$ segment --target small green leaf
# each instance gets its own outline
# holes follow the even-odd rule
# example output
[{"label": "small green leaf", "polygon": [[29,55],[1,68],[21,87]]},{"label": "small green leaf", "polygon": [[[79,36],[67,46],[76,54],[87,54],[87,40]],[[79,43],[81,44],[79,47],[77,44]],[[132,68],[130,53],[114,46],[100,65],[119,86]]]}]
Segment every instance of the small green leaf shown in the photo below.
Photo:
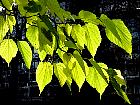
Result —
[{"label": "small green leaf", "polygon": [[127,103],[131,104],[131,103],[128,98],[126,94],[122,89],[120,85],[119,85],[115,79],[116,78],[111,77],[110,80],[112,84],[118,95],[122,97]]},{"label": "small green leaf", "polygon": [[86,44],[87,48],[93,57],[93,59],[95,55],[98,47],[100,46],[101,40],[100,32],[98,26],[91,23],[86,24],[85,26],[83,26],[85,30],[86,36],[85,34],[86,40]]},{"label": "small green leaf", "polygon": [[66,24],[65,28],[68,36],[72,35],[71,34],[72,28],[72,26],[68,24]]},{"label": "small green leaf", "polygon": [[79,13],[79,16],[81,19],[82,20],[85,22],[93,23],[94,24],[98,25],[100,21],[97,19],[96,15],[88,11],[81,10]]},{"label": "small green leaf", "polygon": [[0,15],[0,23],[1,21],[0,26],[0,43],[1,43],[4,37],[5,37],[7,32],[8,32],[9,28],[7,22],[2,15],[1,17]]},{"label": "small green leaf", "polygon": [[13,57],[14,58],[16,56],[18,49],[16,43],[11,39],[4,39],[0,45],[0,54],[3,59],[5,59],[5,60],[8,64],[8,66],[11,61]]},{"label": "small green leaf", "polygon": [[38,48],[38,52],[40,60],[43,61],[45,58],[47,54],[46,51],[42,50],[41,52]]},{"label": "small green leaf", "polygon": [[40,62],[37,68],[36,75],[36,80],[38,84],[40,92],[40,95],[46,85],[50,83],[52,79],[53,71],[53,65],[50,64],[52,63],[46,62]]},{"label": "small green leaf", "polygon": [[115,70],[117,74],[117,75],[114,76],[115,80],[116,78],[117,83],[121,85],[125,85],[126,87],[126,83],[122,75],[121,76],[121,71],[119,70]]},{"label": "small green leaf", "polygon": [[16,22],[16,21],[14,16],[8,16],[8,18],[7,19],[10,30],[11,34],[13,31],[13,26],[15,26]]},{"label": "small green leaf", "polygon": [[26,65],[28,69],[30,69],[32,60],[32,51],[29,45],[26,41],[19,41],[18,44],[19,51],[20,51]]},{"label": "small green leaf", "polygon": [[110,30],[107,28],[106,29],[106,34],[109,40],[117,45],[123,49],[129,54],[131,55],[132,53],[132,35],[131,34],[123,22],[124,21],[122,21],[118,19],[115,19],[111,21],[115,24],[115,28],[118,34],[119,38],[119,40],[114,33]]},{"label": "small green leaf", "polygon": [[65,83],[67,79],[66,74],[65,76],[64,69],[66,68],[64,64],[62,63],[57,63],[59,64],[54,64],[54,73],[58,79],[61,86],[62,87]]},{"label": "small green leaf", "polygon": [[32,45],[34,48],[38,49],[39,47],[39,32],[38,28],[34,26],[29,26],[31,27],[28,27],[26,34],[26,36],[28,40]]}]

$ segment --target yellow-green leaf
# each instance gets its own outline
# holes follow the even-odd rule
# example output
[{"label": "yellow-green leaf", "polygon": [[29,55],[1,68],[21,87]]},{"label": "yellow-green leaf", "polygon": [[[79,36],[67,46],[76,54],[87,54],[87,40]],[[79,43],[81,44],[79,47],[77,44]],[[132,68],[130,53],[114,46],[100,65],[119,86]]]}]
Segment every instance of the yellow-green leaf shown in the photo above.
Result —
[{"label": "yellow-green leaf", "polygon": [[64,69],[66,68],[64,64],[62,63],[56,63],[58,64],[54,64],[54,73],[58,79],[61,86],[62,87],[65,83],[67,79],[66,74],[65,76]]},{"label": "yellow-green leaf", "polygon": [[11,34],[13,31],[13,26],[15,26],[16,22],[15,17],[13,16],[8,16],[7,21],[8,21],[8,25],[10,29]]},{"label": "yellow-green leaf", "polygon": [[52,79],[53,71],[53,65],[50,64],[52,63],[46,62],[40,62],[37,68],[36,75],[36,80],[38,84],[40,92],[40,95],[46,85],[50,83]]},{"label": "yellow-green leaf", "polygon": [[119,19],[115,19],[111,21],[115,24],[115,27],[120,38],[120,39],[117,38],[112,31],[107,28],[106,29],[106,34],[109,40],[117,45],[123,49],[129,54],[131,55],[132,51],[132,36],[128,29],[123,22],[124,21],[122,21]]},{"label": "yellow-green leaf", "polygon": [[9,29],[6,19],[5,20],[3,16],[0,16],[0,43],[1,43],[3,39],[6,35],[6,33],[7,33]]},{"label": "yellow-green leaf", "polygon": [[14,58],[16,56],[18,49],[16,43],[11,39],[4,39],[0,45],[0,54],[3,59],[5,59],[5,60],[8,64],[8,66],[11,61],[13,57]]},{"label": "yellow-green leaf", "polygon": [[29,26],[31,27],[28,27],[26,34],[26,36],[28,40],[32,45],[34,48],[38,49],[39,47],[39,33],[38,28],[34,26]]},{"label": "yellow-green leaf", "polygon": [[126,87],[126,81],[125,81],[123,76],[121,75],[121,71],[119,70],[115,70],[117,74],[117,75],[114,76],[115,80],[116,78],[117,83],[121,85],[125,85]]},{"label": "yellow-green leaf", "polygon": [[74,61],[73,65],[72,66],[72,72],[71,70],[73,80],[75,81],[79,88],[79,92],[82,86],[85,81],[85,74],[83,70],[76,59],[74,58],[70,60],[72,60],[72,63]]},{"label": "yellow-green leaf", "polygon": [[18,44],[19,51],[20,51],[24,61],[28,69],[30,69],[32,60],[32,51],[29,45],[26,41],[19,41]]},{"label": "yellow-green leaf", "polygon": [[86,43],[85,36],[85,31],[83,27],[82,28],[80,24],[76,25],[75,24],[72,28],[72,32],[71,33],[72,37],[76,42],[77,40],[77,44],[84,48],[84,44]]},{"label": "yellow-green leaf", "polygon": [[104,79],[99,73],[95,67],[89,67],[89,71],[87,77],[86,75],[86,80],[90,85],[91,86],[94,88],[96,88],[96,89],[100,94],[100,98],[101,96],[105,90],[108,85]]},{"label": "yellow-green leaf", "polygon": [[85,26],[83,26],[85,30],[86,36],[85,34],[86,38],[86,44],[87,48],[93,57],[93,59],[95,55],[98,47],[100,46],[101,40],[100,32],[98,26],[94,24],[90,23],[86,24]]}]

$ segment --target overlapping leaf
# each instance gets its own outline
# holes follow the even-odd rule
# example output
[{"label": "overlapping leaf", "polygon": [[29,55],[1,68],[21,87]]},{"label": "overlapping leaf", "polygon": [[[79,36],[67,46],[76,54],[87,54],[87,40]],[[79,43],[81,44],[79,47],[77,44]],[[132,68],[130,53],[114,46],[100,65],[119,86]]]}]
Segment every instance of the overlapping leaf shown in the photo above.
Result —
[{"label": "overlapping leaf", "polygon": [[28,69],[30,69],[32,60],[32,51],[29,45],[26,41],[19,41],[18,44],[19,51],[21,52],[23,58],[26,65]]},{"label": "overlapping leaf", "polygon": [[[97,68],[93,66],[94,67],[89,67],[88,75],[86,76],[86,80],[93,88],[97,88],[96,89],[100,94],[100,98],[101,96],[105,90],[108,85],[108,84],[104,78],[102,76],[97,69],[99,68]],[[103,69],[101,69],[104,74],[106,77],[107,78],[109,79],[109,76],[108,76],[106,71]],[[99,65],[106,68],[106,65],[101,63]]]}]

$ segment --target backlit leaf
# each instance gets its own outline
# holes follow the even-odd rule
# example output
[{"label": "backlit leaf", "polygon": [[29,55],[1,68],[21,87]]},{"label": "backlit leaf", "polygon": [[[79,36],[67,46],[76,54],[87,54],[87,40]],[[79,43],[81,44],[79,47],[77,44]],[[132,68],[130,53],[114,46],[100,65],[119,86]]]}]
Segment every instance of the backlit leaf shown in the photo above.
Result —
[{"label": "backlit leaf", "polygon": [[122,21],[118,19],[115,19],[111,21],[115,24],[115,26],[116,30],[120,38],[120,39],[117,38],[112,31],[107,28],[106,29],[106,34],[109,40],[117,45],[123,49],[128,53],[131,55],[132,51],[132,35],[131,34],[123,22],[124,21]]},{"label": "backlit leaf", "polygon": [[1,43],[3,39],[6,35],[7,31],[8,33],[9,28],[7,22],[2,15],[1,17],[0,15],[0,43]]},{"label": "backlit leaf", "polygon": [[83,70],[76,59],[74,58],[70,59],[73,61],[71,62],[75,62],[71,64],[73,64],[72,67],[72,72],[71,70],[73,80],[75,81],[79,88],[79,92],[82,86],[85,81],[85,74]]},{"label": "backlit leaf", "polygon": [[77,44],[84,48],[84,45],[86,41],[85,40],[85,31],[83,27],[80,26],[82,25],[77,24],[79,25],[75,25],[73,26],[71,34],[73,39],[78,42],[77,43]]},{"label": "backlit leaf", "polygon": [[5,59],[5,60],[8,64],[8,66],[11,61],[13,57],[14,58],[16,56],[18,49],[16,43],[11,39],[4,39],[0,45],[0,54],[3,59]]},{"label": "backlit leaf", "polygon": [[53,65],[50,64],[52,63],[46,62],[40,62],[37,68],[36,75],[36,80],[38,84],[40,92],[40,95],[46,85],[50,83],[52,79],[53,71]]},{"label": "backlit leaf", "polygon": [[34,26],[29,26],[31,27],[28,27],[26,34],[26,36],[28,40],[32,45],[34,48],[38,49],[39,47],[39,40],[38,42],[39,38],[39,32],[38,28]]},{"label": "backlit leaf", "polygon": [[[86,76],[86,80],[90,85],[91,86],[94,88],[96,88],[96,89],[100,94],[100,99],[101,97],[101,96],[105,90],[108,85],[108,84],[104,78],[103,78],[101,74],[100,76],[99,70],[98,72],[96,65],[95,67],[93,66],[94,67],[89,67],[88,75]],[[103,68],[106,68],[107,70],[107,66],[106,65],[102,63],[98,63],[99,66],[102,67],[101,69],[103,73],[106,77],[109,82],[109,77],[107,73]]]},{"label": "backlit leaf", "polygon": [[67,79],[66,74],[65,76],[64,69],[66,68],[64,64],[62,63],[57,63],[59,64],[54,64],[54,73],[58,79],[61,86],[62,87],[65,83]]},{"label": "backlit leaf", "polygon": [[86,44],[87,48],[93,57],[93,59],[95,55],[98,47],[100,46],[101,40],[100,32],[97,26],[98,25],[91,24],[93,23],[89,23],[87,24],[84,26],[83,26],[85,30],[86,35],[85,33],[86,40]]},{"label": "backlit leaf", "polygon": [[26,41],[19,41],[18,44],[19,51],[20,51],[24,61],[28,69],[30,69],[32,60],[32,51],[29,45]]}]

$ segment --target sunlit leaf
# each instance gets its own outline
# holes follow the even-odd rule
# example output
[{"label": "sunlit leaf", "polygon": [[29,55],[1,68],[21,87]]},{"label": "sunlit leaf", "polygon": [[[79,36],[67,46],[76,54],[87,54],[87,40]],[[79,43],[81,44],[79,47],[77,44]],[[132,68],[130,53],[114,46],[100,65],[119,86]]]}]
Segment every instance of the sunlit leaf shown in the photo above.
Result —
[{"label": "sunlit leaf", "polygon": [[66,74],[65,76],[64,69],[66,68],[64,64],[62,63],[57,63],[59,64],[54,64],[54,73],[58,79],[61,86],[62,87],[65,83],[67,79]]},{"label": "sunlit leaf", "polygon": [[29,26],[31,27],[28,27],[26,34],[26,36],[28,40],[32,45],[34,48],[38,49],[39,47],[39,40],[38,42],[39,38],[39,32],[38,28],[34,26]]},{"label": "sunlit leaf", "polygon": [[86,41],[85,38],[85,31],[83,27],[80,26],[82,25],[77,24],[79,25],[75,25],[73,26],[71,34],[73,39],[78,42],[77,43],[77,44],[84,48],[84,45]]},{"label": "sunlit leaf", "polygon": [[86,80],[90,85],[91,86],[94,88],[96,88],[96,89],[100,94],[100,98],[101,96],[105,90],[108,85],[101,75],[99,73],[95,67],[89,67],[89,72],[87,76],[86,75]]},{"label": "sunlit leaf", "polygon": [[95,55],[98,47],[100,46],[101,40],[100,32],[97,26],[98,25],[91,24],[93,23],[89,23],[84,26],[85,31],[86,35],[85,33],[86,40],[86,44],[87,48],[93,57],[93,59]]},{"label": "sunlit leaf", "polygon": [[11,34],[13,31],[13,26],[15,26],[16,22],[16,21],[14,16],[8,16],[8,18],[7,19],[10,30]]},{"label": "sunlit leaf", "polygon": [[5,37],[7,32],[8,32],[9,28],[7,22],[2,15],[1,17],[0,15],[0,23],[1,21],[0,26],[0,43],[1,43],[4,37]]},{"label": "sunlit leaf", "polygon": [[[73,80],[75,81],[79,88],[79,92],[85,80],[85,74],[83,70],[76,59],[74,57],[73,59],[72,57],[71,62],[75,62],[71,64],[74,64],[71,66],[72,70],[72,72],[71,70]],[[69,66],[70,66],[70,65],[69,64]]]},{"label": "sunlit leaf", "polygon": [[40,62],[37,68],[36,75],[36,80],[38,84],[40,92],[40,95],[46,85],[50,83],[52,79],[53,71],[53,65],[50,64],[52,63],[46,62]]},{"label": "sunlit leaf", "polygon": [[18,49],[16,43],[11,39],[4,39],[0,45],[0,54],[3,59],[5,59],[5,60],[8,64],[8,66],[11,61],[13,57],[14,58],[16,56]]},{"label": "sunlit leaf", "polygon": [[20,51],[26,65],[28,69],[30,69],[32,60],[32,51],[29,45],[26,41],[19,41],[18,44],[19,51]]},{"label": "sunlit leaf", "polygon": [[121,71],[119,70],[115,70],[117,74],[117,75],[114,76],[115,80],[116,78],[117,83],[121,85],[125,85],[126,87],[126,83],[123,76],[121,75]]},{"label": "sunlit leaf", "polygon": [[72,30],[72,26],[68,24],[66,24],[65,28],[68,36],[70,36]]},{"label": "sunlit leaf", "polygon": [[124,21],[122,21],[118,19],[115,19],[111,21],[115,24],[115,27],[120,38],[120,39],[117,38],[112,31],[107,28],[106,29],[106,34],[109,40],[117,45],[123,49],[128,53],[131,55],[132,51],[132,36],[128,29],[123,22]]},{"label": "sunlit leaf", "polygon": [[82,20],[85,22],[89,22],[95,24],[99,24],[100,21],[97,19],[96,15],[91,12],[82,10],[79,12],[79,16],[81,19]]},{"label": "sunlit leaf", "polygon": [[128,98],[126,94],[122,89],[115,79],[116,78],[111,77],[113,78],[110,78],[110,80],[112,84],[118,95],[122,97],[127,103],[131,104],[131,103]]}]

